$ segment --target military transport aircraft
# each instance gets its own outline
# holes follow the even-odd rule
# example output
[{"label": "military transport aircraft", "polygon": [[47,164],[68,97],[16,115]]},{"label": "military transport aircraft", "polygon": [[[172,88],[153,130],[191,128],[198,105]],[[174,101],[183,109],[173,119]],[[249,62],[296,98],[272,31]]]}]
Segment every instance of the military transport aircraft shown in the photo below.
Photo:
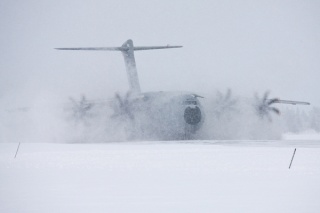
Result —
[{"label": "military transport aircraft", "polygon": [[[141,92],[134,54],[135,51],[160,49],[179,48],[183,46],[134,46],[133,41],[129,39],[121,47],[93,47],[71,48],[55,48],[58,50],[76,50],[99,51],[120,51],[124,58],[129,86],[129,92],[124,96],[116,94],[112,105],[114,110],[112,118],[125,120],[131,125],[127,130],[129,139],[153,139],[153,138],[166,140],[171,139],[192,139],[203,124],[205,119],[205,115],[203,107],[201,103],[202,96],[191,92]],[[268,99],[269,94],[267,91],[262,98],[256,97],[257,103],[255,106],[257,112],[260,117],[269,116],[271,111],[279,115],[280,111],[271,105],[278,103],[291,104],[297,104],[310,105],[306,102],[281,100],[276,98]],[[80,102],[73,101],[78,115],[85,114],[93,105],[83,97]],[[228,91],[224,97],[221,93],[221,101],[225,104],[231,104],[231,91]]]}]

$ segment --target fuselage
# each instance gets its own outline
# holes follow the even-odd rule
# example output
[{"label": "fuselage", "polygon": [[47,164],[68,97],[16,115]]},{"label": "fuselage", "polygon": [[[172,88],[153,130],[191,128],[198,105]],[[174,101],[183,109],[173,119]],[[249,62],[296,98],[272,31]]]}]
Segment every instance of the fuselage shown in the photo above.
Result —
[{"label": "fuselage", "polygon": [[133,96],[131,102],[133,103],[135,118],[134,125],[136,130],[141,137],[149,139],[185,139],[191,138],[201,127],[204,121],[204,115],[200,101],[198,95],[187,92],[148,92]]}]

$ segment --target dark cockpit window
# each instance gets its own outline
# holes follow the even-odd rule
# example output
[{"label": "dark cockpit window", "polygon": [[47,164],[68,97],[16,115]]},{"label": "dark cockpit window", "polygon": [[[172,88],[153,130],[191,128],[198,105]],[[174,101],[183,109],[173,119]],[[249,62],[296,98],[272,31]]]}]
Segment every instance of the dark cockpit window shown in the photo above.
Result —
[{"label": "dark cockpit window", "polygon": [[184,103],[187,105],[197,105],[197,101],[193,100],[186,100]]}]

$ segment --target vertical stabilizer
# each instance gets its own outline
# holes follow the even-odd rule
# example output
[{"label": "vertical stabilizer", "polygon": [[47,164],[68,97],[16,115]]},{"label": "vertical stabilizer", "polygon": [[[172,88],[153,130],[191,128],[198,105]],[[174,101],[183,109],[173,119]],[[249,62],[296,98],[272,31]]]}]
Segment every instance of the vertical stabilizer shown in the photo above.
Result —
[{"label": "vertical stabilizer", "polygon": [[62,50],[77,50],[104,51],[121,51],[123,55],[125,62],[128,80],[129,84],[129,88],[131,92],[136,94],[141,92],[138,75],[135,61],[134,52],[134,51],[147,50],[160,49],[179,48],[183,46],[172,46],[168,45],[164,46],[142,46],[134,47],[133,44],[133,40],[129,39],[120,47],[91,47],[69,48],[57,48],[55,49]]},{"label": "vertical stabilizer", "polygon": [[121,50],[122,53],[125,61],[126,69],[129,85],[130,90],[131,92],[136,94],[141,92],[139,80],[137,70],[135,61],[134,52],[133,41],[130,39],[129,39],[122,45],[123,49],[124,50]]}]

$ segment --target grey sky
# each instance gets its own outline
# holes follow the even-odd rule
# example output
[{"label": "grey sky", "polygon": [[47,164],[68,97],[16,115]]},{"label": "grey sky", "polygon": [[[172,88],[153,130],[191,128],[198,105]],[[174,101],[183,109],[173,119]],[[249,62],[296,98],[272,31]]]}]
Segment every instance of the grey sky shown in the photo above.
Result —
[{"label": "grey sky", "polygon": [[104,98],[112,96],[116,91],[125,91],[128,87],[122,56],[116,52],[67,52],[53,50],[57,47],[118,46],[128,39],[133,39],[135,45],[183,45],[183,49],[145,51],[137,52],[136,59],[142,91],[173,90],[181,90],[201,92],[208,92],[220,89],[232,88],[235,93],[249,97],[255,92],[262,93],[269,89],[272,95],[285,99],[309,101],[314,105],[320,106],[320,5],[319,1],[183,1],[148,1],[144,0],[132,1],[109,1],[105,0],[97,1],[36,1],[26,0],[17,1],[1,0],[0,5],[0,96],[6,104],[14,102],[19,105],[44,97],[63,98],[85,94],[90,98]]}]

